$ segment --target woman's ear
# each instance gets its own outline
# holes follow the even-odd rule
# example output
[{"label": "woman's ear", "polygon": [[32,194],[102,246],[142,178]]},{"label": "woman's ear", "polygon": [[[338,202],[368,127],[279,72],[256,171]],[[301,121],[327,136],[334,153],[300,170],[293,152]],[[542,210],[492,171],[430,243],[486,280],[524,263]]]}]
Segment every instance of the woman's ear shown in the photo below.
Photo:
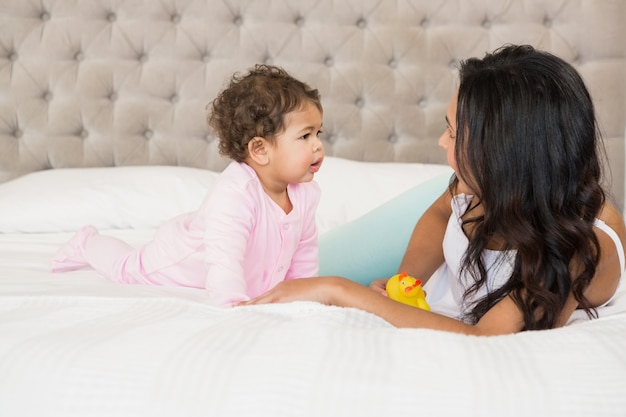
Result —
[{"label": "woman's ear", "polygon": [[260,137],[253,137],[248,143],[248,153],[250,158],[256,163],[260,165],[266,165],[269,161],[268,149],[269,144],[264,138]]}]

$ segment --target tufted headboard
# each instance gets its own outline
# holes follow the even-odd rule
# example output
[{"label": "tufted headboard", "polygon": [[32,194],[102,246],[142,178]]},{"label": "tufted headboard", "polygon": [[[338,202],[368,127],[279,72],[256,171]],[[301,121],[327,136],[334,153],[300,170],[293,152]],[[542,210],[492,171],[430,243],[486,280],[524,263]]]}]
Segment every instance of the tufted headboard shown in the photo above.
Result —
[{"label": "tufted headboard", "polygon": [[259,62],[278,64],[321,91],[324,106],[325,144],[328,155],[367,161],[396,161],[445,162],[444,153],[437,148],[437,139],[444,127],[444,113],[455,85],[456,64],[464,58],[481,55],[505,43],[528,43],[553,52],[576,65],[594,95],[612,174],[609,179],[616,204],[624,210],[626,103],[626,3],[622,0],[147,0],[1,0],[0,5],[0,182],[32,171],[68,167],[135,165],[181,165],[221,170],[227,163],[218,153],[215,139],[206,124],[206,108],[234,71],[242,71]]}]

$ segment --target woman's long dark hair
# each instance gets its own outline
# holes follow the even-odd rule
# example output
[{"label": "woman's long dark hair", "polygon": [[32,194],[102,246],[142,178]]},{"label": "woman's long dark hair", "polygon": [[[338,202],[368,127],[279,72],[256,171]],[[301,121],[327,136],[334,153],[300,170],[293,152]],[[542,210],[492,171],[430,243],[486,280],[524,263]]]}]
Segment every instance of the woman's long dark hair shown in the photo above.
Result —
[{"label": "woman's long dark hair", "polygon": [[503,242],[502,250],[517,250],[513,273],[504,286],[481,299],[473,306],[468,318],[475,323],[498,301],[509,294],[524,314],[525,330],[554,328],[570,292],[590,317],[597,314],[583,294],[595,274],[600,254],[600,247],[593,229],[593,223],[605,201],[605,195],[601,185],[600,140],[591,97],[581,77],[573,67],[558,57],[531,47],[511,45],[501,48],[481,59],[468,59],[461,64],[457,116],[456,158],[460,175],[470,186],[483,208],[484,214],[466,216],[465,225],[471,227],[469,247],[461,267],[474,278],[474,285],[467,290],[466,296],[485,284],[487,271],[481,255],[493,237]]}]

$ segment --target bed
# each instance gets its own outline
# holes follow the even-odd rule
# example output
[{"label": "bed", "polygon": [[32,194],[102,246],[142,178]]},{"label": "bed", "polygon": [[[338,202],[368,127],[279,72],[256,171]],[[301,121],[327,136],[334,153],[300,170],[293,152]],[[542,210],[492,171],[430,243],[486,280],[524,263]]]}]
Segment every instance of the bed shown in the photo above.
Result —
[{"label": "bed", "polygon": [[620,0],[587,1],[337,0],[295,1],[103,0],[42,2],[11,0],[0,2],[0,416],[413,416],[626,416],[626,292],[624,287],[595,321],[578,314],[563,328],[492,337],[470,337],[438,331],[396,328],[366,311],[302,302],[221,309],[207,304],[204,292],[198,289],[118,285],[87,269],[61,274],[49,273],[50,256],[82,225],[88,223],[137,245],[150,238],[166,218],[195,209],[227,161],[218,154],[215,140],[205,123],[205,106],[232,74],[259,62],[277,63],[321,90],[323,103],[326,159],[316,178],[323,192],[318,213],[321,273],[343,275],[363,283],[396,271],[413,223],[447,185],[451,172],[435,142],[444,125],[443,115],[455,85],[455,65],[467,56],[479,56],[506,42],[527,43],[553,51],[576,65],[592,90],[607,151],[607,188],[615,205],[624,212],[626,89],[625,3]]}]

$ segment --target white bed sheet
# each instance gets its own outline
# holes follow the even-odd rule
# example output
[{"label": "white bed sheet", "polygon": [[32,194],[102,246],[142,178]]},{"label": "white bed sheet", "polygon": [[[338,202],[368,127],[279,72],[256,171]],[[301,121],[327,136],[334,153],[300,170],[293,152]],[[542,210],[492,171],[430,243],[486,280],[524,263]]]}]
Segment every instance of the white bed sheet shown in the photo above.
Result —
[{"label": "white bed sheet", "polygon": [[[0,233],[0,416],[320,416],[570,416],[626,416],[626,295],[623,291],[597,320],[578,322],[561,329],[485,338],[464,336],[437,331],[395,328],[376,316],[354,309],[331,307],[308,302],[223,309],[207,306],[202,290],[114,284],[88,269],[62,274],[48,273],[49,259],[58,247],[72,235],[72,231]],[[136,244],[146,241],[154,232],[153,227],[106,231]],[[381,203],[412,185],[407,183],[380,191]],[[344,208],[340,218],[328,217],[328,224],[339,224],[359,214]],[[354,208],[364,210],[375,206],[376,187],[370,187],[371,202]],[[351,187],[346,187],[341,198],[350,198]]]},{"label": "white bed sheet", "polygon": [[[49,256],[69,234],[62,234],[0,235],[0,414],[8,416],[353,416],[419,415],[440,416],[474,415],[479,416],[618,416],[626,413],[626,314],[621,313],[555,330],[486,338],[470,337],[429,330],[396,329],[381,319],[362,311],[305,303],[221,309],[204,304],[202,290],[116,285],[87,270],[64,274],[50,274],[47,270]],[[143,241],[152,231],[111,231],[133,242]],[[626,299],[622,294],[614,307],[623,309]]]}]

